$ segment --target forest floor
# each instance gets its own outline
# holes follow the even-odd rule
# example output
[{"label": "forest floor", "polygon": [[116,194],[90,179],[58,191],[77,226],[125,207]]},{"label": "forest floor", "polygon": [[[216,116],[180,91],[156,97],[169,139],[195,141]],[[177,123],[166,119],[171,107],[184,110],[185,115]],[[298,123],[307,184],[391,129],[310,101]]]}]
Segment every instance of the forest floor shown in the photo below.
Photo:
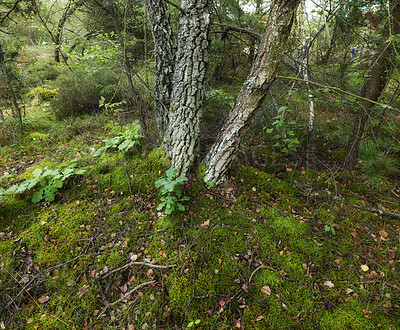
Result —
[{"label": "forest floor", "polygon": [[[185,211],[166,216],[157,210],[161,195],[154,182],[165,176],[168,165],[160,150],[144,142],[124,153],[112,148],[97,158],[94,153],[115,135],[132,130],[135,124],[118,121],[118,116],[102,114],[55,121],[50,103],[34,97],[27,108],[23,134],[14,121],[2,121],[0,128],[0,188],[8,188],[15,184],[20,188],[19,193],[0,196],[0,329],[180,329],[187,328],[210,329],[282,329],[286,328],[359,329],[400,329],[400,198],[399,179],[385,180],[378,188],[368,185],[363,175],[358,172],[339,171],[334,161],[315,170],[307,167],[306,162],[271,153],[260,136],[254,134],[243,147],[245,157],[234,166],[226,183],[220,187],[209,187],[200,180],[200,174],[193,174],[184,185]],[[35,79],[53,72],[51,66],[38,62],[30,77],[32,85],[40,84]],[[48,169],[48,182],[28,189],[40,172]],[[333,145],[327,152],[321,152],[317,157],[341,156]],[[44,48],[37,51],[37,57],[48,57],[52,54]],[[36,91],[51,98],[51,87]],[[40,197],[48,197],[48,201],[33,202]]]},{"label": "forest floor", "polygon": [[267,172],[238,163],[224,186],[208,189],[195,174],[184,184],[184,195],[190,199],[184,203],[186,211],[162,217],[157,210],[160,194],[153,183],[163,176],[169,165],[159,149],[147,150],[145,144],[127,153],[109,151],[99,158],[92,154],[115,134],[130,128],[130,124],[123,126],[105,115],[89,116],[58,122],[51,118],[47,102],[31,107],[24,134],[5,132],[4,125],[2,134],[12,138],[2,142],[0,150],[0,172],[3,188],[30,179],[36,169],[54,168],[75,160],[77,168],[85,170],[84,174],[68,177],[52,202],[32,203],[32,190],[4,197],[0,202],[0,329],[143,329],[152,328],[255,329],[310,328],[337,329],[400,328],[399,215],[399,186],[370,188],[356,172],[317,171],[294,165]]}]

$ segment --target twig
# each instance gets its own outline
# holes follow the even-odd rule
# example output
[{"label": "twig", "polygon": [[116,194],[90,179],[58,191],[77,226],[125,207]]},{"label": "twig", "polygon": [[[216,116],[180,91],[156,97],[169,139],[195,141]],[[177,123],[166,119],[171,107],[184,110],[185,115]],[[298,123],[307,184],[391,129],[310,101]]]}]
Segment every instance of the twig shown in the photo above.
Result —
[{"label": "twig", "polygon": [[42,271],[33,277],[22,289],[15,297],[16,298],[12,298],[10,302],[6,305],[6,309],[7,308],[16,301],[23,292],[40,276],[45,273],[61,267],[66,265],[82,257],[87,256],[86,251],[85,252],[84,254],[81,254],[74,258],[61,264],[56,265],[46,269]]},{"label": "twig", "polygon": [[114,273],[127,268],[134,265],[139,265],[146,266],[152,268],[161,269],[165,269],[172,268],[176,266],[176,264],[170,265],[158,265],[145,262],[131,262],[119,268],[113,270],[103,275],[102,278],[104,278]]},{"label": "twig", "polygon": [[98,318],[100,318],[108,308],[113,306],[117,304],[123,300],[134,292],[146,286],[156,282],[157,281],[153,280],[151,281],[145,282],[135,287],[128,292],[122,297],[116,301],[110,304],[108,304],[106,305],[98,316]]},{"label": "twig", "polygon": [[248,281],[248,285],[250,288],[250,284],[252,279],[256,272],[260,270],[261,269],[265,268],[271,270],[276,271],[278,270],[273,268],[273,267],[266,265],[262,265],[258,267],[252,272],[252,273]]}]

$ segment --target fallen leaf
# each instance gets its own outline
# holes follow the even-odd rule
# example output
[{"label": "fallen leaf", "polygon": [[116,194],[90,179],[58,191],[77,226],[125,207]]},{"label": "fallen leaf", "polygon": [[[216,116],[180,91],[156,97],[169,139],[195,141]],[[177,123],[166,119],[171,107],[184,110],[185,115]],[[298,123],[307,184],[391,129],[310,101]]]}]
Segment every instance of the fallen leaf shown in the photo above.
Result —
[{"label": "fallen leaf", "polygon": [[323,284],[325,285],[323,286],[326,286],[330,288],[334,288],[334,286],[333,282],[329,281],[325,281]]},{"label": "fallen leaf", "polygon": [[362,265],[361,268],[364,272],[367,272],[369,269],[370,268],[366,265]]},{"label": "fallen leaf", "polygon": [[207,220],[199,226],[203,227],[208,227],[210,223],[210,220]]},{"label": "fallen leaf", "polygon": [[382,230],[380,231],[379,232],[380,236],[383,238],[387,238],[388,237],[388,233],[386,231]]},{"label": "fallen leaf", "polygon": [[261,288],[261,292],[268,295],[271,295],[271,290],[269,286],[264,286]]},{"label": "fallen leaf", "polygon": [[138,255],[134,254],[130,256],[130,260],[132,261],[136,261],[138,259]]},{"label": "fallen leaf", "polygon": [[355,290],[353,290],[349,288],[346,289],[346,294],[349,294],[353,292]]},{"label": "fallen leaf", "polygon": [[260,321],[264,319],[265,318],[261,315],[257,317],[255,321]]},{"label": "fallen leaf", "polygon": [[42,296],[38,298],[39,303],[43,304],[49,301],[51,299],[49,298],[51,297],[47,296],[42,295]]},{"label": "fallen leaf", "polygon": [[242,287],[243,291],[247,293],[249,292],[247,284],[243,284]]},{"label": "fallen leaf", "polygon": [[30,317],[27,321],[28,324],[33,323],[33,319],[31,318]]}]

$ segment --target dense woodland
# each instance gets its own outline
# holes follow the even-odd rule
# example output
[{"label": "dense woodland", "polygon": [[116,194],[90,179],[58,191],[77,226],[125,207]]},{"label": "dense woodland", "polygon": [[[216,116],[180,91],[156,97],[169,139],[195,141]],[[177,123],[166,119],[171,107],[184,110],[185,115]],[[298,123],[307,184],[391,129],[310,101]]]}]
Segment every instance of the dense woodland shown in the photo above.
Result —
[{"label": "dense woodland", "polygon": [[0,329],[292,329],[396,329],[400,328],[400,1],[276,0],[181,0],[0,0]]}]

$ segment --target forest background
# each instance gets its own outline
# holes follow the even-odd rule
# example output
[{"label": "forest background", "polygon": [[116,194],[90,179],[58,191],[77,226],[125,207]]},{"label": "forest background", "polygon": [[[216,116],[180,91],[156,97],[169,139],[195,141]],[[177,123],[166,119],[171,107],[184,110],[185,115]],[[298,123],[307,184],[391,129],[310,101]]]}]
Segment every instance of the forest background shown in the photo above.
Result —
[{"label": "forest background", "polygon": [[261,328],[397,328],[400,309],[399,245],[400,65],[400,1],[264,1],[206,0],[190,1],[75,0],[21,1],[0,1],[0,328],[56,329],[75,328]]}]

